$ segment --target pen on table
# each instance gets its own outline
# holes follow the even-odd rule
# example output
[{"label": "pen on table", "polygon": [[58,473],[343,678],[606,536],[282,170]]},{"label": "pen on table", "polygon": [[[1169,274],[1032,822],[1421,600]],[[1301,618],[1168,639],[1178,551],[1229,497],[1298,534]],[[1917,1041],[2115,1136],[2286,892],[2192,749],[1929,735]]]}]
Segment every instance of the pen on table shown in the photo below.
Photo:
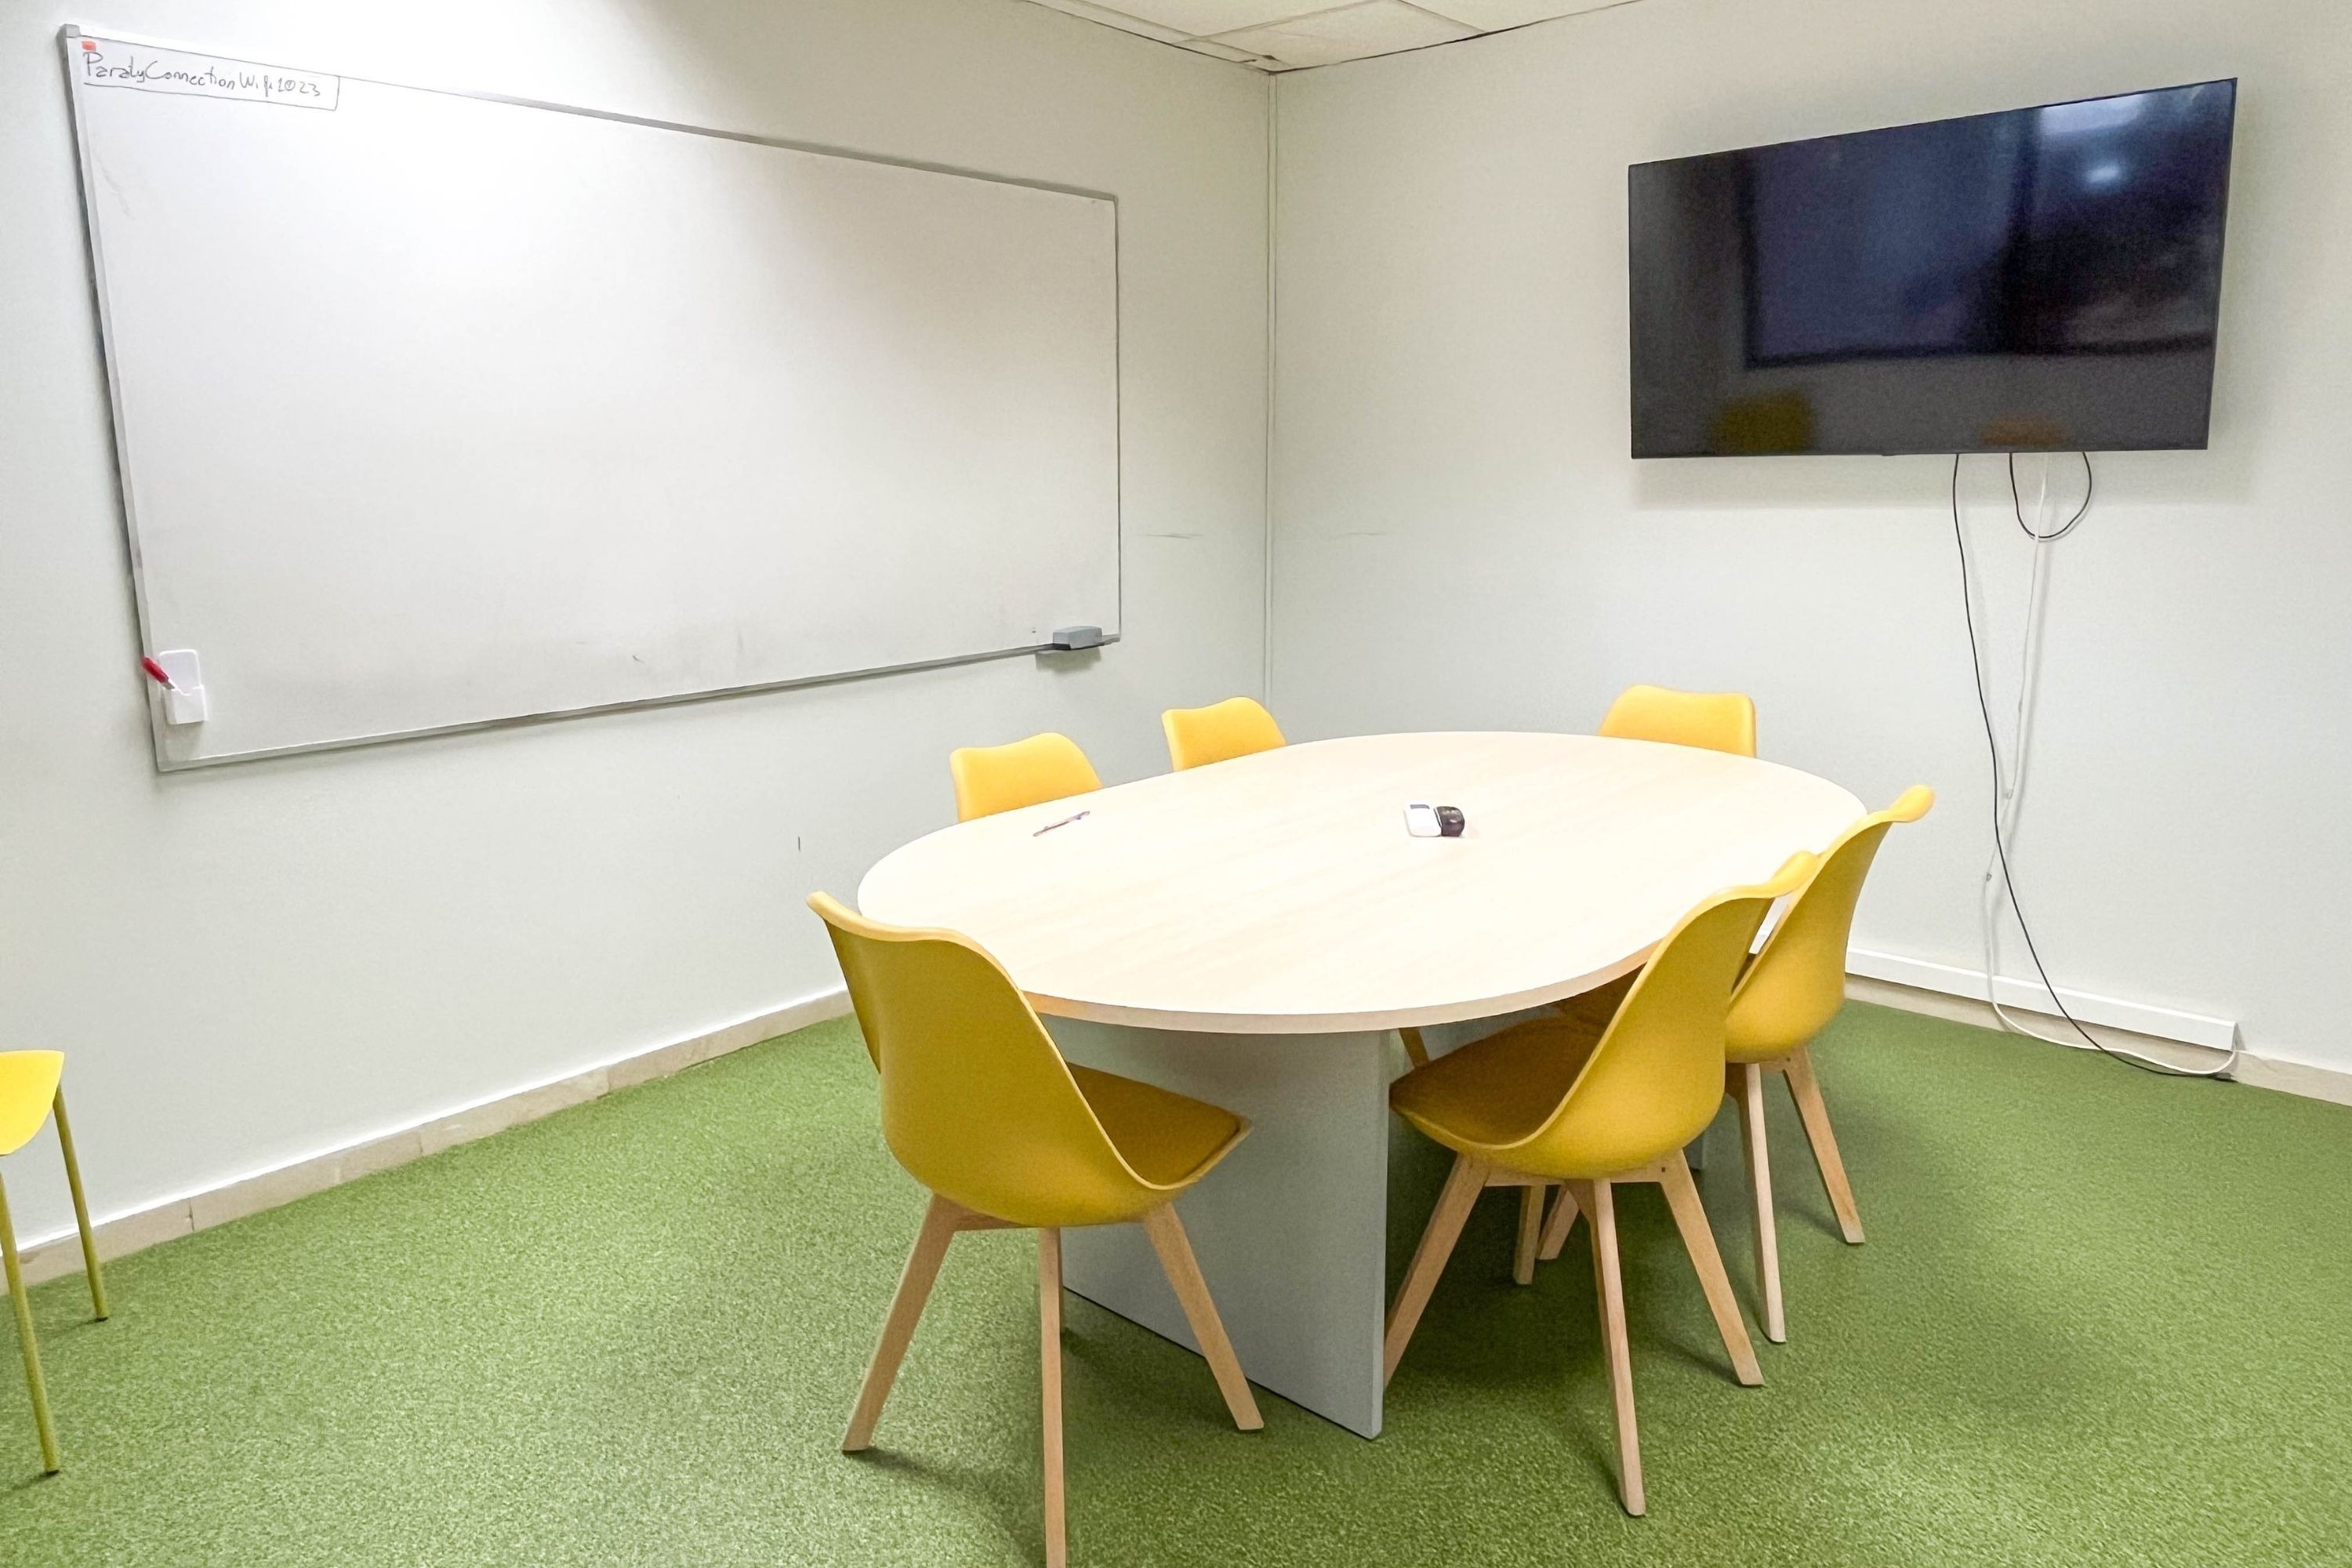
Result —
[{"label": "pen on table", "polygon": [[1033,832],[1033,837],[1039,837],[1056,828],[1073,824],[1090,816],[1090,811],[1083,810],[1072,816],[1044,826]]}]

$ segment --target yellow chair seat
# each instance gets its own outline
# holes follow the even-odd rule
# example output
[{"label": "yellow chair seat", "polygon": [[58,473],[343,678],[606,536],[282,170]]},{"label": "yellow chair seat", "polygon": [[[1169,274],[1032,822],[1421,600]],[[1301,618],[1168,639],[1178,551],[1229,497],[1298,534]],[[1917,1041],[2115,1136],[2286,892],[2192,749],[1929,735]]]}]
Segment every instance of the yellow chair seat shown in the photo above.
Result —
[{"label": "yellow chair seat", "polygon": [[[1785,1044],[1776,1039],[1755,1037],[1736,1033],[1727,1026],[1726,1065],[1735,1067],[1778,1059],[1788,1053]],[[1745,983],[1757,970],[1760,952],[1751,955],[1743,966],[1740,983]],[[1843,978],[1842,972],[1838,976],[1838,994],[1842,1005]],[[1736,983],[1734,992],[1736,998],[1740,986]]]},{"label": "yellow chair seat", "polygon": [[1640,968],[1588,991],[1563,999],[1553,1005],[1559,1014],[1587,1023],[1596,1033],[1603,1029],[1613,1017],[1640,975]]},{"label": "yellow chair seat", "polygon": [[[1557,1256],[1577,1217],[1588,1219],[1616,1424],[1621,1497],[1629,1514],[1645,1511],[1612,1188],[1629,1183],[1660,1184],[1740,1384],[1763,1381],[1682,1150],[1705,1129],[1719,1105],[1725,1027],[1733,986],[1769,907],[1811,872],[1813,857],[1799,852],[1767,882],[1726,889],[1700,902],[1668,932],[1632,984],[1600,987],[1552,1015],[1521,1023],[1414,1069],[1391,1087],[1390,1104],[1413,1126],[1458,1155],[1391,1307],[1383,1336],[1383,1373],[1392,1376],[1479,1194],[1494,1185],[1520,1188],[1520,1220],[1513,1278],[1530,1283],[1537,1258]],[[1541,1214],[1545,1186],[1566,1184],[1549,1221]],[[1599,1016],[1613,995],[1614,1016]]]},{"label": "yellow chair seat", "polygon": [[1887,808],[1859,819],[1825,850],[1820,864],[1736,984],[1726,1018],[1727,1092],[1738,1108],[1748,1154],[1763,1321],[1768,1338],[1778,1343],[1787,1339],[1766,1124],[1765,1079],[1781,1076],[1791,1093],[1842,1235],[1850,1245],[1864,1240],[1858,1209],[1810,1056],[1810,1042],[1836,1016],[1843,1004],[1853,919],[1869,870],[1892,825],[1918,821],[1934,805],[1934,793],[1925,785],[1913,785]]},{"label": "yellow chair seat", "polygon": [[15,1152],[35,1137],[47,1119],[60,1082],[64,1058],[62,1053],[47,1050],[23,1050],[0,1053],[0,1156]]},{"label": "yellow chair seat", "polygon": [[1524,1142],[1549,1121],[1589,1058],[1609,1020],[1572,1016],[1531,1019],[1444,1055],[1395,1082],[1391,1090],[1391,1109],[1436,1142],[1459,1152],[1487,1152]]},{"label": "yellow chair seat", "polygon": [[1138,1080],[1070,1063],[1068,1071],[1117,1151],[1139,1177],[1160,1187],[1190,1186],[1220,1162],[1245,1134],[1250,1124],[1229,1110]]},{"label": "yellow chair seat", "polygon": [[[863,918],[820,891],[808,900],[828,926],[867,1048],[880,1075],[883,1132],[894,1156],[932,1195],[842,1442],[845,1453],[866,1448],[950,1240],[962,1231],[1027,1227],[1037,1232],[1046,1568],[1067,1563],[1062,1401],[1063,1228],[1139,1222],[1238,1428],[1256,1431],[1264,1423],[1173,1205],[1249,1131],[1245,1120],[1217,1107],[1130,1079],[1067,1063],[1012,977],[985,950],[952,931],[887,926]],[[956,776],[966,818],[975,815],[962,798],[970,752],[957,752]]]}]

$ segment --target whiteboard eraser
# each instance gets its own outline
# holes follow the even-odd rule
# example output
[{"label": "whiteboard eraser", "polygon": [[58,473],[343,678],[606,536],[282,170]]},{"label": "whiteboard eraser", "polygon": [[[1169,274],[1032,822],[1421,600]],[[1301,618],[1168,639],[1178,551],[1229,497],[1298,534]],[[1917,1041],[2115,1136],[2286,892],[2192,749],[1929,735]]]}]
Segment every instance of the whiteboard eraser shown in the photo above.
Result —
[{"label": "whiteboard eraser", "polygon": [[1079,626],[1056,629],[1052,635],[1050,646],[1058,650],[1071,650],[1091,648],[1103,646],[1105,640],[1101,627],[1097,626]]},{"label": "whiteboard eraser", "polygon": [[159,690],[165,724],[176,726],[201,723],[208,718],[208,703],[197,653],[191,648],[157,651],[152,658],[168,678],[169,686]]}]

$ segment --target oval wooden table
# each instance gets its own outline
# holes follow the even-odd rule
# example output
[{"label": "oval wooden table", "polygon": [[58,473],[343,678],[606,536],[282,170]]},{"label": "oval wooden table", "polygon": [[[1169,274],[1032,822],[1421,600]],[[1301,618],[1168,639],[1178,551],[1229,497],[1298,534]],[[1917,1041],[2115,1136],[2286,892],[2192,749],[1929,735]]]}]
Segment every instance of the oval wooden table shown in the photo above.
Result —
[{"label": "oval wooden table", "polygon": [[[1793,850],[1822,848],[1864,810],[1844,788],[1774,763],[1666,744],[1561,734],[1476,732],[1368,736],[1305,743],[955,826],[893,851],[863,879],[858,902],[871,919],[960,930],[989,948],[1024,988],[1068,1058],[1209,1100],[1251,1118],[1255,1131],[1183,1204],[1186,1223],[1244,1369],[1254,1381],[1368,1437],[1381,1430],[1388,1199],[1388,1083],[1404,1066],[1393,1029],[1441,1026],[1432,1041],[1474,1037],[1501,1016],[1564,998],[1630,973],[1686,909],[1717,889],[1766,877]],[[1183,1344],[1193,1343],[1173,1295],[1134,1226],[1069,1235],[1065,1277],[1076,1291]],[[1409,837],[1402,808],[1412,801],[1461,806],[1469,830],[1456,840]]]}]

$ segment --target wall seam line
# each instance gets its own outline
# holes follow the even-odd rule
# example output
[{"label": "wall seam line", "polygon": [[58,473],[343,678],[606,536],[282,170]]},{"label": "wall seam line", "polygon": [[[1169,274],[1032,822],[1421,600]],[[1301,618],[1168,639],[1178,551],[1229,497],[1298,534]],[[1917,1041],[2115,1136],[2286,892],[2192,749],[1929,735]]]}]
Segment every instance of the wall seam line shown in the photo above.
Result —
[{"label": "wall seam line", "polygon": [[1279,74],[1266,77],[1265,125],[1265,412],[1264,416],[1262,510],[1261,696],[1269,710],[1275,708],[1274,668],[1275,626],[1276,381],[1276,297],[1277,266],[1276,236],[1279,170]]}]

